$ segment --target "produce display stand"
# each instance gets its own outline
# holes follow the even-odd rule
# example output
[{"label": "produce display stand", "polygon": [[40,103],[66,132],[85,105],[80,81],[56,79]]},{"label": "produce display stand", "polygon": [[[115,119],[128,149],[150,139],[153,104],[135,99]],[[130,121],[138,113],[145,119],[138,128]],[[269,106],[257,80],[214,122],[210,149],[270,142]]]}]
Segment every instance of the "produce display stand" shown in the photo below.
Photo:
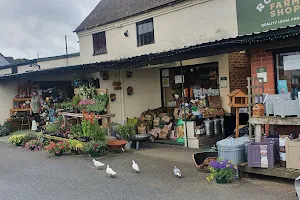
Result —
[{"label": "produce display stand", "polygon": [[[255,127],[255,141],[260,143],[262,135],[262,126],[267,125],[272,125],[270,126],[279,125],[300,125],[300,117],[289,117],[283,118],[274,116],[270,116],[252,117],[252,107],[257,103],[264,103],[262,98],[264,95],[264,84],[261,78],[248,78],[248,103],[249,125],[249,135],[252,140],[252,125],[256,126]],[[250,174],[257,174],[276,177],[290,179],[294,179],[300,176],[300,170],[296,169],[290,169],[282,167],[278,164],[273,168],[253,168],[249,167],[247,162],[239,164],[239,169],[243,177],[247,177],[249,173]]]},{"label": "produce display stand", "polygon": [[[95,118],[100,120],[107,119],[107,122],[108,136],[111,136],[111,118],[116,116],[114,115],[116,114],[110,114],[110,107],[109,100],[106,107],[107,113],[108,114],[100,115],[95,114]],[[58,112],[58,115],[63,116],[65,123],[67,122],[67,118],[75,118],[77,119],[77,123],[79,124],[81,120],[84,116],[82,113],[78,113],[62,112]],[[97,94],[102,94],[100,93],[108,94],[108,89],[104,89],[99,88],[95,89],[96,93]],[[77,92],[75,92],[76,88],[74,91],[75,95]]]},{"label": "produce display stand", "polygon": [[[116,114],[111,114],[107,113],[109,114],[99,115],[95,115],[96,120],[97,119],[104,120],[102,119],[107,119],[107,126],[108,132],[108,136],[111,136],[111,118],[116,116],[114,115]],[[58,115],[60,115],[64,117],[65,122],[66,122],[68,117],[75,118],[76,118],[78,123],[80,122],[80,119],[84,117],[83,114],[79,113],[60,112],[58,112]]]},{"label": "produce display stand", "polygon": [[[300,176],[300,170],[296,169],[289,169],[284,167],[280,167],[278,163],[274,168],[253,168],[249,167],[247,163],[240,163],[239,165],[239,169],[243,177],[247,177],[249,173],[250,174],[257,174],[276,177],[288,179],[294,179]],[[269,125],[300,125],[300,118],[295,117],[291,117],[285,118],[269,116],[264,116],[266,117],[256,117],[258,118],[251,117],[249,120],[249,124],[252,124],[259,127],[261,130],[261,126],[266,124]]]}]

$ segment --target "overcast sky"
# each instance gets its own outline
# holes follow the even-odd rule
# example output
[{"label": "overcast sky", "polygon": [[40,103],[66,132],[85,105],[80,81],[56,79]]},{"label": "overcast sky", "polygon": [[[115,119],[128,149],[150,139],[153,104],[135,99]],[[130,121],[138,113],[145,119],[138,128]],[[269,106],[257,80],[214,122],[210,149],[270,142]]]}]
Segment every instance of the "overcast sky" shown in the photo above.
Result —
[{"label": "overcast sky", "polygon": [[[15,58],[25,58],[32,59],[37,57],[37,53],[39,53],[40,57],[45,57],[65,54],[65,47],[64,36],[67,35],[68,39],[68,49],[70,53],[77,52],[79,51],[79,47],[77,35],[73,32],[77,27],[73,25],[79,25],[84,19],[93,9],[97,5],[100,0],[17,0],[0,0],[0,52],[5,56],[12,56]],[[51,21],[40,19],[38,18],[45,18],[53,20],[65,22],[69,24],[58,23]],[[30,14],[33,18],[24,14]]]}]

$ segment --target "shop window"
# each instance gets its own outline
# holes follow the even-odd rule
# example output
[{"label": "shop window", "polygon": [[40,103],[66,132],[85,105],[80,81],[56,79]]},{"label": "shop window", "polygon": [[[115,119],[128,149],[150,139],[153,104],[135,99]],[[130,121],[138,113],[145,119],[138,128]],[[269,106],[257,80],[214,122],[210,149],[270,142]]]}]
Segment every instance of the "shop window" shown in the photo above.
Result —
[{"label": "shop window", "polygon": [[294,98],[298,97],[298,91],[300,91],[300,51],[296,52],[292,52],[284,53],[277,54],[276,58],[277,64],[276,63],[277,85],[277,92],[279,93],[283,93],[290,92],[292,96],[292,98]]},{"label": "shop window", "polygon": [[94,55],[105,54],[107,53],[106,39],[106,35],[105,32],[98,32],[100,33],[93,34],[93,43]]},{"label": "shop window", "polygon": [[136,24],[137,28],[137,42],[138,46],[142,46],[155,43],[154,36],[154,32],[153,19],[149,19],[140,22]]},{"label": "shop window", "polygon": [[187,66],[183,67],[183,78],[181,75],[181,68],[179,67],[170,68],[161,70],[162,88],[162,95],[163,105],[166,107],[177,107],[176,103],[178,103],[182,97],[182,80],[184,87],[184,96],[188,99],[200,99],[206,96],[220,96],[219,83],[218,63],[208,63],[199,65]]}]

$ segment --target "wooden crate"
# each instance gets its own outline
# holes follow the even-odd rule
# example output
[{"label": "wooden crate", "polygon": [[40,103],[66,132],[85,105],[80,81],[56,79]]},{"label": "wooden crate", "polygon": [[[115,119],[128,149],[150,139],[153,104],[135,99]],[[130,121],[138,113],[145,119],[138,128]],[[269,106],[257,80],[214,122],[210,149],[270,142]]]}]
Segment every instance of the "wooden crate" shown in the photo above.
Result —
[{"label": "wooden crate", "polygon": [[292,140],[287,140],[286,143],[286,167],[292,169],[300,169],[300,150],[299,152],[300,146],[300,138]]}]

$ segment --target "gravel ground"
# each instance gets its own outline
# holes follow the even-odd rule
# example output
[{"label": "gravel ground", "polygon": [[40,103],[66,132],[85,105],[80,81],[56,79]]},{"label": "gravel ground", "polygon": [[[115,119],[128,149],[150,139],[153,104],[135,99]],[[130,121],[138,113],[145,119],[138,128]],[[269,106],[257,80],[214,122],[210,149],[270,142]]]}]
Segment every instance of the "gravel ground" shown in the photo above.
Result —
[{"label": "gravel ground", "polygon": [[[221,185],[211,182],[205,180],[207,174],[201,173],[196,171],[192,163],[180,162],[155,156],[148,153],[145,155],[145,150],[138,152],[119,154],[113,154],[99,160],[110,165],[118,174],[117,178],[113,179],[109,177],[105,174],[105,170],[95,170],[90,158],[83,156],[71,156],[55,157],[43,151],[37,152],[29,152],[22,148],[17,148],[8,144],[0,143],[0,200],[23,200],[31,199],[54,200],[80,200],[84,199],[91,200],[97,199],[110,200],[120,199],[129,200],[178,200],[187,199],[191,200],[195,199],[208,200],[222,200],[227,199],[234,200],[249,199],[258,200],[262,199],[283,200],[296,200],[294,189],[292,184],[288,183],[283,183],[253,179],[244,179],[231,184]],[[172,171],[175,164],[183,171],[183,179],[174,178]],[[141,174],[132,173],[131,162],[134,158],[141,168]]]}]

